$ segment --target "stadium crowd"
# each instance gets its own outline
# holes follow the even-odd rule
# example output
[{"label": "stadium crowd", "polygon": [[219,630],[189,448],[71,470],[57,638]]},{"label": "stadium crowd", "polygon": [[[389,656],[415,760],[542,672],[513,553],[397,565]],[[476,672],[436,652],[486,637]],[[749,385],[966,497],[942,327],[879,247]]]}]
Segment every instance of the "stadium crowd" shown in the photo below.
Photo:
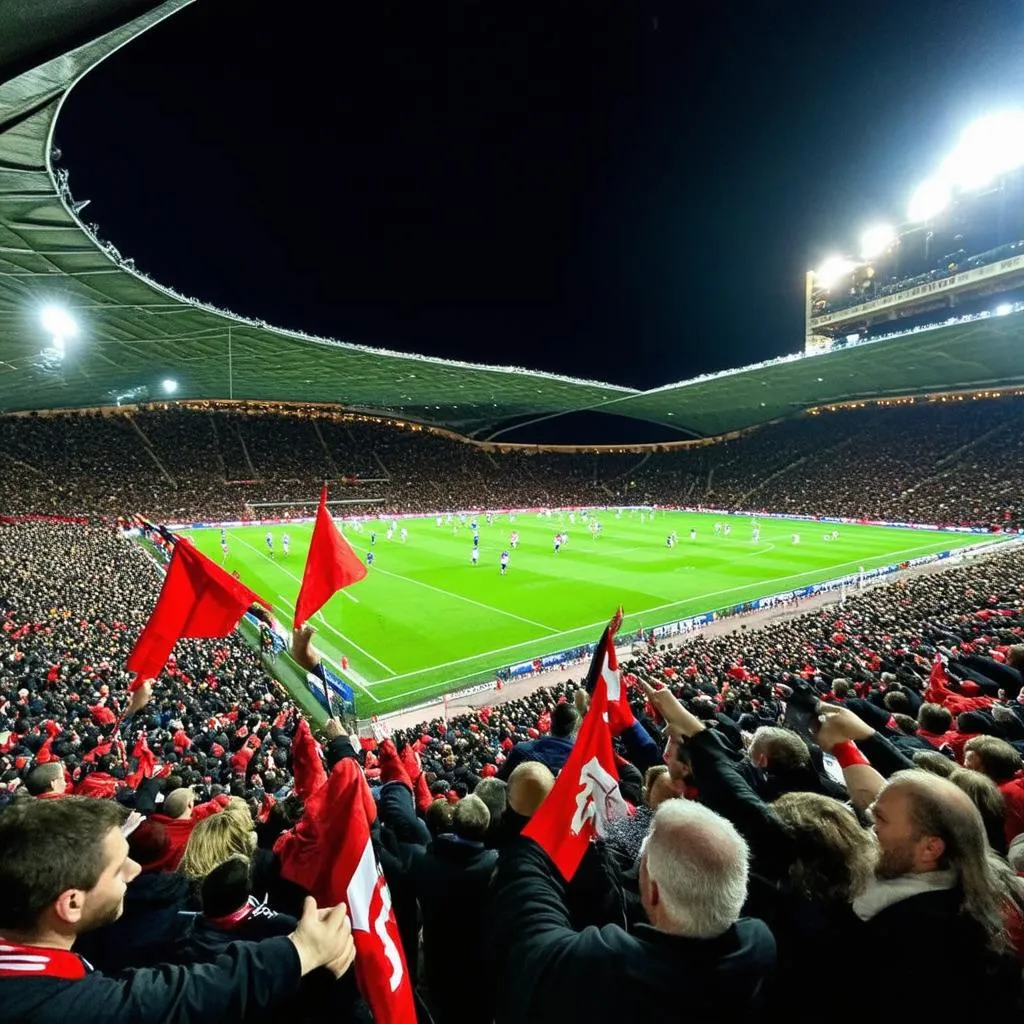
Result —
[{"label": "stadium crowd", "polygon": [[[1012,549],[846,598],[845,605],[714,638],[693,637],[624,662],[631,711],[613,715],[620,793],[633,811],[590,847],[576,876],[566,885],[539,846],[519,834],[546,797],[572,749],[588,697],[579,679],[449,720],[436,719],[379,743],[347,736],[340,721],[328,720],[318,749],[298,711],[241,640],[181,641],[164,673],[129,700],[124,660],[156,597],[160,577],[143,552],[107,526],[66,523],[0,524],[0,1003],[5,1021],[266,1020],[282,1015],[367,1021],[369,1010],[354,984],[352,924],[344,910],[305,905],[301,845],[330,815],[330,804],[312,798],[309,775],[357,764],[377,798],[373,842],[387,882],[422,1021],[451,1022],[673,1019],[818,1018],[861,951],[889,951],[877,968],[889,981],[871,1012],[884,1021],[949,1013],[1020,1011],[1024,897],[1012,871],[1024,871],[1024,704],[1020,701],[1024,666],[1024,556]],[[317,655],[303,633],[293,651],[304,668],[316,669]],[[948,984],[934,973],[949,963]]]},{"label": "stadium crowd", "polygon": [[322,481],[331,480],[332,499],[345,501],[353,514],[447,511],[464,508],[551,507],[579,504],[657,504],[876,518],[885,520],[999,526],[1024,526],[1024,509],[1016,482],[1024,466],[1024,399],[1007,397],[996,400],[939,401],[844,409],[767,426],[734,440],[693,448],[570,454],[514,449],[487,451],[442,435],[368,420],[223,410],[153,409],[115,413],[0,418],[0,506],[6,514],[79,514],[103,517],[130,510],[163,522],[262,518],[310,514]]}]

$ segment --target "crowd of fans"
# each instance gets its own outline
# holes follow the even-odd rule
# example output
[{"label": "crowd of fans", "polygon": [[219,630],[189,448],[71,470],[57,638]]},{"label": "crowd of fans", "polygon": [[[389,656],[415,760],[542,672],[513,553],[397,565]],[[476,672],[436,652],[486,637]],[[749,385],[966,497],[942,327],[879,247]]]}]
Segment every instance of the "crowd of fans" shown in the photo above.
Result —
[{"label": "crowd of fans", "polygon": [[[846,1012],[862,955],[880,986],[869,1010],[882,1021],[972,1012],[1020,1013],[1024,930],[1024,799],[1024,554],[1014,546],[850,596],[837,606],[622,657],[630,711],[610,715],[621,797],[630,812],[591,844],[575,877],[566,884],[542,849],[521,835],[569,758],[589,700],[582,677],[376,740],[356,738],[330,718],[315,745],[300,711],[241,638],[180,641],[161,676],[129,696],[125,659],[156,600],[162,577],[148,555],[105,522],[0,522],[0,1017],[13,1021],[259,1020],[372,1019],[354,981],[352,924],[344,908],[312,907],[287,858],[308,820],[331,813],[308,789],[309,773],[357,763],[376,800],[373,845],[387,882],[421,1020],[441,1024],[595,1021],[800,1019]],[[977,403],[877,409],[808,418],[714,449],[656,453],[634,470],[622,455],[602,480],[599,456],[485,455],[446,439],[364,424],[282,418],[269,426],[240,415],[162,411],[135,417],[71,417],[2,423],[25,496],[10,512],[114,513],[125,496],[152,501],[210,498],[219,512],[228,465],[252,464],[283,488],[296,467],[276,452],[270,429],[318,447],[316,472],[371,478],[375,464],[401,496],[436,474],[422,505],[436,508],[504,482],[525,497],[619,488],[676,490],[692,473],[693,498],[730,505],[743,499],[784,511],[847,511],[947,509],[949,520],[1019,521],[1020,403]],[[306,631],[293,638],[295,660],[315,673],[319,660]],[[65,488],[44,508],[39,503],[52,478]],[[204,450],[222,463],[190,473]]]},{"label": "crowd of fans", "polygon": [[155,409],[129,413],[0,418],[0,507],[8,514],[62,514],[109,515],[130,510],[160,521],[225,520],[311,514],[322,481],[331,480],[332,499],[345,501],[353,514],[448,511],[457,509],[646,503],[864,517],[901,521],[1009,526],[1024,525],[1024,508],[1015,482],[1024,466],[1024,398],[872,406],[813,415],[762,428],[736,440],[693,448],[569,454],[512,449],[493,452],[440,435],[365,419],[217,410]]}]

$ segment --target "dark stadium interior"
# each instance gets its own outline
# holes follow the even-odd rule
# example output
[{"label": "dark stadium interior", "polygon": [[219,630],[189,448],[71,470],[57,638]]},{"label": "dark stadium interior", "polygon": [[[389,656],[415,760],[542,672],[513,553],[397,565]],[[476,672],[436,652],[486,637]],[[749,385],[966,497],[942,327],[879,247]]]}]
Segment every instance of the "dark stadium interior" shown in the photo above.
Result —
[{"label": "dark stadium interior", "polygon": [[[1019,1019],[1024,1010],[1024,142],[998,138],[999,171],[903,222],[873,255],[853,255],[850,226],[893,207],[982,100],[1019,106],[1023,22],[1014,4],[707,7],[0,0],[0,1020],[3,1024],[588,1024]],[[743,603],[700,618],[606,629],[551,661],[534,646],[516,674],[497,664],[460,686],[446,673],[422,704],[393,671],[403,709],[371,715],[350,666],[319,653],[311,626],[315,609],[368,572],[321,501],[292,621],[204,555],[182,523],[227,528],[311,521],[319,493],[356,517],[714,513],[729,522],[783,517],[808,532],[898,526],[957,536],[959,548]],[[420,636],[460,631],[427,597]],[[570,582],[591,589],[608,565],[595,531],[593,568]],[[396,353],[280,330],[281,325],[400,348]]]}]

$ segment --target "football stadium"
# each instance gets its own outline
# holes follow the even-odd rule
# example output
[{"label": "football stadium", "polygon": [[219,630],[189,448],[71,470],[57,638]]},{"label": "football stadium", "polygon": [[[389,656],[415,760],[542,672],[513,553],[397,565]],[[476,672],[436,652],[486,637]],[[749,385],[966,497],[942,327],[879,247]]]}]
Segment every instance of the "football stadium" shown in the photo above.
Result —
[{"label": "football stadium", "polygon": [[[986,1007],[1006,1018],[1024,1009],[1024,116],[1010,109],[970,121],[941,163],[923,174],[904,214],[843,241],[801,280],[803,329],[788,354],[647,389],[496,362],[447,359],[303,333],[187,296],[145,274],[91,223],[54,140],[68,94],[101,63],[171,24],[194,0],[96,0],[88,5],[0,3],[0,903],[0,1020],[45,1022],[327,1019],[382,1024],[519,1024],[564,1021],[820,1019],[844,979],[821,954],[892,950],[879,1004],[858,1009],[885,1021]],[[601,423],[601,443],[568,443],[568,423]]]}]

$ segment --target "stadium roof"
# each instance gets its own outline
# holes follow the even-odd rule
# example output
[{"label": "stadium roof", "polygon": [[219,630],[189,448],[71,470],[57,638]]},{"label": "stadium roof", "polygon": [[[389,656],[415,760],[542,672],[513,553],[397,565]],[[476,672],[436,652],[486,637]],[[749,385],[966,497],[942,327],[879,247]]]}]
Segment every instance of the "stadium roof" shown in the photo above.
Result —
[{"label": "stadium roof", "polygon": [[[602,411],[675,428],[682,436],[709,436],[791,415],[806,407],[856,398],[1024,383],[1019,344],[1023,314],[988,319],[810,357],[783,360],[645,391],[514,368],[477,365],[384,351],[271,327],[183,297],[135,272],[112,246],[95,239],[75,213],[73,200],[49,162],[53,130],[65,94],[93,65],[193,0],[93,0],[88,4],[69,4],[60,0],[5,0],[5,35],[0,41],[0,411],[97,406],[165,397],[159,383],[167,377],[178,382],[177,399],[243,399],[326,402],[417,419],[486,437],[511,420],[554,417],[581,410]],[[40,310],[51,303],[67,309],[80,325],[80,337],[60,357],[40,323]]]}]

